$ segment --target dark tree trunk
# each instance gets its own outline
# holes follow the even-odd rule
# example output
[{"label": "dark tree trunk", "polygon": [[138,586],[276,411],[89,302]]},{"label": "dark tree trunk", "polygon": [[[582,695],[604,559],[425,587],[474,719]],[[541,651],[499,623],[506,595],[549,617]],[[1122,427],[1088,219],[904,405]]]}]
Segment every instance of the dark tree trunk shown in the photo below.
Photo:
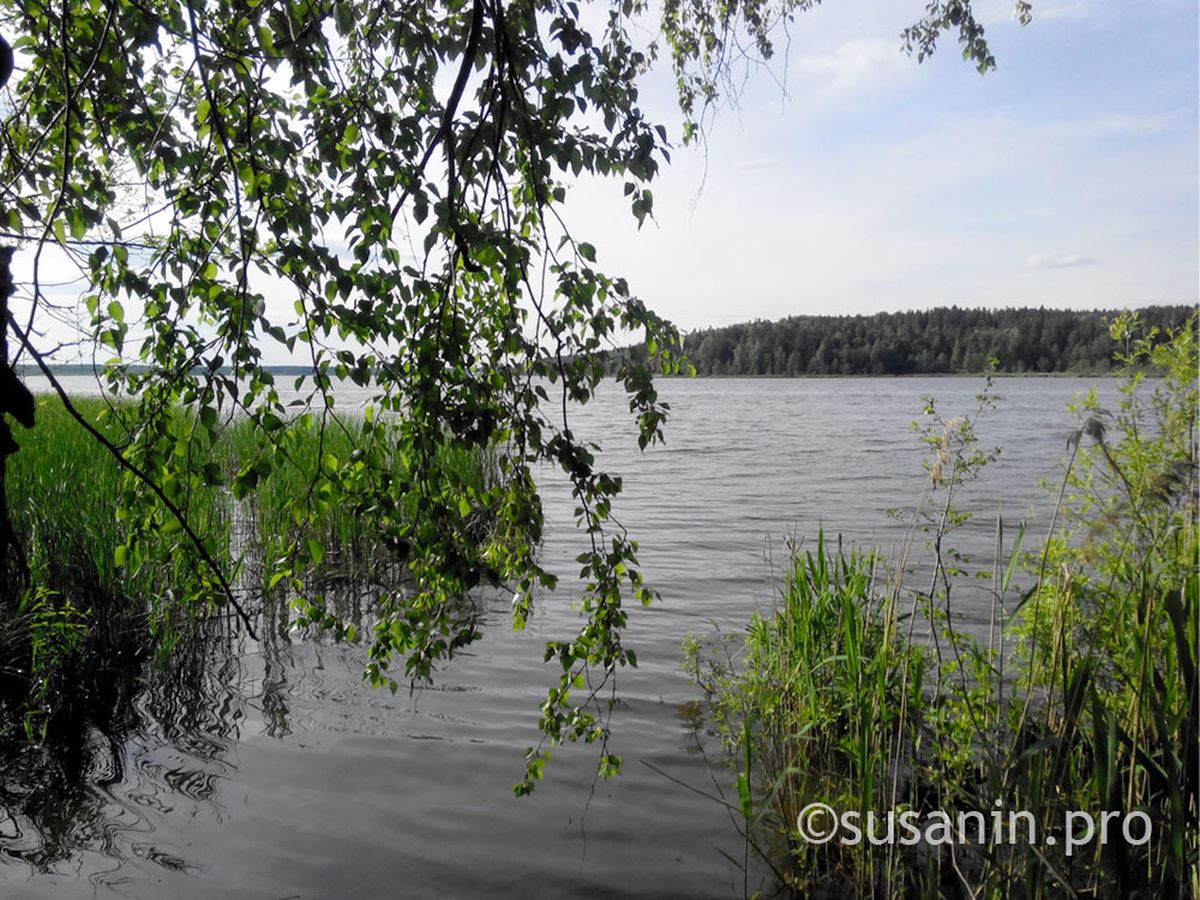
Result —
[{"label": "dark tree trunk", "polygon": [[[0,596],[10,593],[8,580],[14,572],[22,581],[27,579],[28,571],[23,552],[16,538],[9,514],[6,492],[6,472],[7,460],[18,448],[7,419],[9,414],[26,427],[32,427],[34,414],[32,397],[10,366],[7,339],[10,320],[8,301],[14,291],[11,268],[14,247],[0,247]],[[7,41],[0,35],[0,89],[6,84],[13,69],[13,53]]]}]

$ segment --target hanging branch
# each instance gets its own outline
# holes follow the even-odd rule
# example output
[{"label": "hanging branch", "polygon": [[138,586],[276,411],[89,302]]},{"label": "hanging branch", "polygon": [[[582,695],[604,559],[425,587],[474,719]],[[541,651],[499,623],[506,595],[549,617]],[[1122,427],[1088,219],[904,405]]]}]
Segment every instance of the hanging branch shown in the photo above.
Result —
[{"label": "hanging branch", "polygon": [[109,452],[120,466],[128,471],[149,488],[177,521],[205,564],[213,574],[226,600],[235,610],[251,638],[257,640],[252,619],[238,602],[220,565],[209,552],[203,541],[191,526],[179,506],[168,498],[160,485],[147,473],[125,457],[121,450],[78,411],[40,353],[32,345],[27,336],[18,332],[19,338],[55,391],[69,415]]}]

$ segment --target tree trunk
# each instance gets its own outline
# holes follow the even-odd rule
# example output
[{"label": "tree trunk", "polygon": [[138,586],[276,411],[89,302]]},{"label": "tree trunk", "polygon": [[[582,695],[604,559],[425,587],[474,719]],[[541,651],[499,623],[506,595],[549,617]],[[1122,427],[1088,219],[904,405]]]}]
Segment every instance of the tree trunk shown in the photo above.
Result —
[{"label": "tree trunk", "polygon": [[[9,578],[13,576],[11,563],[15,563],[16,574],[22,581],[27,579],[28,571],[23,552],[16,538],[9,513],[6,492],[6,459],[18,449],[6,415],[12,415],[28,427],[33,426],[33,409],[32,398],[9,364],[8,345],[7,339],[10,319],[8,301],[14,291],[11,269],[14,247],[0,247],[0,597],[9,593]],[[13,67],[13,53],[7,41],[0,35],[0,89],[7,83]],[[14,599],[17,592],[11,591]]]}]

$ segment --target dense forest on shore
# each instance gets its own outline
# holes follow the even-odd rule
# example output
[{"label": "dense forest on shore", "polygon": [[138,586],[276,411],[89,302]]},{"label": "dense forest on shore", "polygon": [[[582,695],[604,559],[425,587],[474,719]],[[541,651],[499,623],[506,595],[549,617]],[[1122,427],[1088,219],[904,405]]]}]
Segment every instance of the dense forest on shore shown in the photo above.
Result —
[{"label": "dense forest on shore", "polygon": [[[971,374],[983,371],[991,357],[997,358],[999,373],[1069,373],[1098,374],[1110,372],[1113,346],[1107,324],[1118,311],[1076,311],[1039,308],[963,309],[954,306],[929,310],[850,316],[795,316],[774,322],[758,321],[695,331],[685,335],[684,351],[700,375],[872,375]],[[1182,326],[1195,309],[1188,306],[1154,306],[1138,310],[1142,322],[1163,332]]]},{"label": "dense forest on shore", "polygon": [[[1113,370],[1112,343],[1107,324],[1121,312],[1116,310],[1079,311],[1038,308],[964,309],[954,306],[922,311],[837,316],[819,315],[794,316],[773,322],[762,320],[693,331],[684,335],[684,354],[702,376],[776,376],[977,374],[985,371],[989,359],[996,358],[998,373],[1035,373],[1108,374]],[[1168,332],[1184,325],[1197,307],[1178,305],[1139,308],[1140,321],[1159,330],[1158,342],[1164,341]],[[311,375],[311,365],[267,365],[274,375]],[[57,375],[95,374],[94,364],[52,366]],[[19,375],[37,375],[35,366],[16,366]],[[637,345],[630,355],[644,359],[645,345]],[[616,357],[607,355],[610,372],[616,371]],[[145,371],[135,364],[130,371]]]}]

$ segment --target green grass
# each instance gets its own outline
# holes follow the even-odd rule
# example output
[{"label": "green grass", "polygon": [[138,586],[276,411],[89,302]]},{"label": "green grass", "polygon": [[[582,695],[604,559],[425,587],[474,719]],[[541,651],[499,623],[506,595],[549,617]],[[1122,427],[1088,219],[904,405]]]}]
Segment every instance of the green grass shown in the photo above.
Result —
[{"label": "green grass", "polygon": [[[149,587],[148,580],[129,585],[125,574],[118,572],[113,559],[116,546],[121,543],[121,525],[114,516],[115,503],[122,489],[120,469],[115,460],[72,419],[56,398],[40,397],[37,406],[37,428],[16,433],[22,449],[9,459],[6,485],[10,514],[29,562],[33,582],[76,603],[90,605],[99,597],[111,597],[125,589],[138,593]],[[95,422],[108,408],[101,400],[76,400],[80,413]]]},{"label": "green grass", "polygon": [[[71,416],[57,396],[38,397],[36,427],[16,432],[21,449],[8,460],[6,492],[15,532],[28,564],[27,580],[13,563],[0,588],[0,738],[46,740],[59,731],[76,734],[89,719],[109,715],[148,657],[167,658],[221,602],[218,586],[202,555],[182,530],[175,516]],[[403,579],[403,567],[387,537],[387,524],[405,515],[369,489],[370,476],[401,477],[414,468],[386,443],[386,430],[366,427],[362,419],[305,416],[267,432],[245,417],[215,430],[211,441],[188,411],[171,407],[154,424],[164,433],[184,435],[158,484],[203,543],[210,558],[251,597],[241,599],[249,609],[284,604],[294,595],[241,575],[269,572],[282,554],[294,555],[288,564],[299,580],[364,586]],[[490,526],[486,499],[500,478],[492,455],[445,440],[433,450],[430,482],[448,481],[473,500],[466,517],[483,536]],[[126,427],[134,407],[93,398],[75,398],[71,405],[127,457],[142,465],[149,456]],[[179,596],[210,597],[201,607],[186,605]],[[202,591],[183,590],[199,580]]]},{"label": "green grass", "polygon": [[[72,741],[88,723],[100,725],[126,716],[120,707],[127,702],[148,657],[180,643],[204,611],[182,607],[175,589],[181,580],[204,566],[198,552],[173,529],[142,528],[136,555],[127,553],[133,522],[119,512],[123,497],[139,487],[113,456],[76,421],[55,395],[37,398],[36,427],[15,433],[21,449],[7,460],[6,493],[15,533],[28,565],[27,581],[11,568],[0,591],[0,705],[0,729],[11,739]],[[193,528],[215,549],[216,562],[229,567],[228,539],[231,511],[219,486],[194,485],[174,496]],[[97,398],[76,398],[71,402],[79,414],[122,450],[128,446],[130,437],[122,425],[122,409]],[[168,416],[186,424],[187,414],[175,409]]]},{"label": "green grass", "polygon": [[[274,436],[273,445],[264,445],[261,432],[247,418],[232,423],[218,438],[218,454],[231,481],[265,455],[273,460],[241,507],[256,560],[268,572],[271,562],[299,547],[308,554],[311,574],[346,582],[375,582],[397,577],[397,558],[389,535],[396,521],[405,519],[406,511],[389,508],[387,495],[377,487],[393,479],[414,478],[419,463],[403,458],[386,431],[370,427],[359,417],[336,417],[331,414],[323,421],[316,415],[303,415]],[[430,485],[448,484],[470,499],[470,516],[476,538],[485,539],[490,527],[489,492],[500,483],[499,466],[494,452],[457,445],[449,435],[433,449],[431,462],[421,474]]]},{"label": "green grass", "polygon": [[804,805],[818,798],[837,809],[865,811],[891,805],[896,738],[921,717],[925,652],[905,641],[899,626],[895,593],[887,590],[885,567],[874,554],[827,546],[822,532],[814,549],[792,547],[778,601],[771,615],[753,615],[737,660],[712,654],[693,638],[687,646],[686,665],[694,680],[706,689],[717,721],[736,753],[740,813],[748,840],[774,865],[781,881],[797,891],[814,888],[835,878],[871,883],[870,856],[811,846],[798,839],[793,824]]}]

